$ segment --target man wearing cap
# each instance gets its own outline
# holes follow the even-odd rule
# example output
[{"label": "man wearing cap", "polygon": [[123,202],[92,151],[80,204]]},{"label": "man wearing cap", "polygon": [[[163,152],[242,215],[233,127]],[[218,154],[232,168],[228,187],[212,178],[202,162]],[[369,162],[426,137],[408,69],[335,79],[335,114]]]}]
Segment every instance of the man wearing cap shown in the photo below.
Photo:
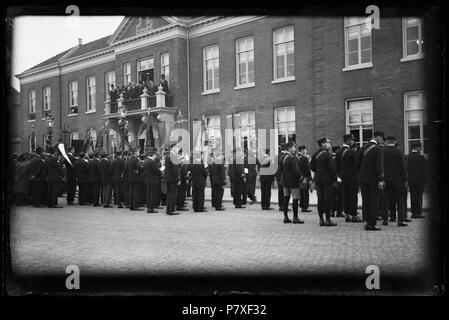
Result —
[{"label": "man wearing cap", "polygon": [[277,161],[278,165],[277,170],[275,176],[278,187],[278,201],[279,211],[283,211],[283,202],[284,196],[283,191],[283,187],[281,183],[281,179],[282,173],[280,169],[280,165],[283,160],[284,156],[287,154],[286,145],[285,143],[281,143],[279,147],[279,151],[280,151],[276,157],[275,161]]},{"label": "man wearing cap", "polygon": [[188,210],[185,206],[186,195],[187,189],[187,182],[189,178],[190,166],[188,162],[187,164],[188,160],[183,156],[182,148],[178,152],[179,157],[181,161],[180,166],[180,184],[178,188],[176,203],[176,210],[179,211],[188,211]]},{"label": "man wearing cap", "polygon": [[130,149],[131,155],[127,162],[127,166],[129,186],[129,203],[131,211],[141,211],[144,209],[139,208],[139,195],[140,195],[138,186],[141,180],[139,174],[139,152],[140,154],[139,148]]},{"label": "man wearing cap", "polygon": [[411,208],[412,218],[415,219],[424,218],[422,212],[423,198],[422,198],[426,182],[427,182],[427,169],[426,160],[424,156],[420,154],[421,150],[421,143],[418,141],[412,143],[412,149],[410,153],[407,158],[408,177],[409,177],[408,183],[410,192],[411,204]]},{"label": "man wearing cap", "polygon": [[76,161],[75,166],[76,175],[79,189],[78,194],[78,201],[79,205],[86,205],[90,204],[89,195],[89,178],[90,174],[89,169],[89,162],[87,154],[82,151],[79,155],[79,159]]},{"label": "man wearing cap", "polygon": [[102,194],[101,196],[104,209],[113,207],[110,205],[112,196],[113,182],[113,173],[110,162],[107,158],[108,155],[104,152],[101,154],[101,158],[98,164],[98,169],[99,169],[102,187]]},{"label": "man wearing cap", "polygon": [[355,142],[354,136],[351,134],[345,134],[343,137],[343,143],[341,148],[336,153],[336,162],[338,178],[341,182],[342,186],[343,203],[346,222],[364,222],[358,215],[357,209],[358,201],[357,169],[356,162],[356,152],[352,147]]},{"label": "man wearing cap", "polygon": [[100,195],[101,181],[101,177],[100,172],[98,168],[98,163],[99,161],[98,156],[98,152],[94,152],[91,157],[90,161],[89,162],[89,176],[90,190],[91,202],[94,207],[100,206],[99,201]]},{"label": "man wearing cap", "polygon": [[[337,169],[330,150],[331,150],[330,141],[325,137],[324,137],[316,141],[320,149],[313,154],[310,165],[311,170],[315,172],[314,181],[315,183],[318,201],[317,206],[320,222],[320,226],[336,226],[337,224],[331,221],[330,215],[332,207],[332,202],[334,193],[333,189],[333,185],[336,181]],[[324,221],[323,214],[325,215],[327,221]]]},{"label": "man wearing cap", "polygon": [[281,184],[283,187],[283,193],[284,197],[283,201],[284,223],[292,223],[288,216],[288,207],[290,195],[291,193],[293,200],[292,206],[293,208],[293,223],[297,224],[301,224],[305,222],[298,218],[298,213],[300,194],[300,190],[299,186],[301,178],[301,175],[299,171],[298,164],[295,154],[296,148],[296,144],[292,141],[287,142],[287,152],[283,157],[280,163],[281,179]]},{"label": "man wearing cap", "polygon": [[123,181],[125,170],[125,161],[122,157],[122,152],[118,150],[115,154],[115,157],[111,164],[111,168],[114,187],[115,191],[115,195],[116,199],[114,199],[118,207],[119,208],[123,208],[124,193],[123,186]]},{"label": "man wearing cap", "polygon": [[383,225],[388,225],[388,213],[391,203],[394,203],[397,209],[398,217],[398,227],[408,226],[405,222],[411,221],[406,218],[404,203],[404,188],[407,184],[407,172],[404,160],[404,156],[400,150],[395,144],[396,140],[392,135],[385,138],[385,148],[382,150],[383,156],[385,190],[385,203],[383,207],[382,218],[383,216]]},{"label": "man wearing cap", "polygon": [[304,145],[298,147],[298,153],[297,155],[299,171],[300,171],[302,178],[300,185],[301,194],[300,201],[300,207],[302,212],[311,212],[309,208],[309,200],[310,184],[312,179],[311,175],[310,162],[306,147]]},{"label": "man wearing cap", "polygon": [[54,147],[49,147],[47,152],[51,155],[46,158],[44,163],[47,175],[47,196],[48,198],[47,203],[49,208],[61,208],[63,207],[58,205],[58,188],[60,184],[63,180],[63,169],[61,165],[57,160],[57,158],[55,154],[56,152]]},{"label": "man wearing cap", "polygon": [[360,186],[362,198],[362,214],[365,221],[366,221],[365,230],[370,231],[382,230],[380,228],[376,227],[377,217],[379,210],[379,199],[380,191],[385,188],[382,155],[380,144],[383,143],[384,133],[380,131],[376,131],[372,140],[361,148],[358,153],[356,159],[357,170],[359,174],[358,179]]},{"label": "man wearing cap", "polygon": [[158,213],[154,208],[156,201],[156,192],[159,192],[159,188],[156,187],[160,183],[160,179],[162,175],[162,171],[159,168],[156,162],[156,148],[150,147],[148,151],[148,155],[144,161],[144,174],[146,189],[146,195],[147,213]]},{"label": "man wearing cap", "polygon": [[46,187],[45,183],[46,179],[46,174],[44,165],[44,161],[42,155],[43,150],[41,147],[37,147],[33,156],[30,162],[31,177],[32,197],[32,203],[34,207],[40,207],[44,206],[45,200],[45,193]]},{"label": "man wearing cap", "polygon": [[222,200],[224,191],[224,187],[226,184],[226,173],[223,161],[222,155],[216,152],[215,152],[213,157],[213,161],[209,168],[210,177],[213,199],[212,206],[218,211],[225,210],[222,204]]}]

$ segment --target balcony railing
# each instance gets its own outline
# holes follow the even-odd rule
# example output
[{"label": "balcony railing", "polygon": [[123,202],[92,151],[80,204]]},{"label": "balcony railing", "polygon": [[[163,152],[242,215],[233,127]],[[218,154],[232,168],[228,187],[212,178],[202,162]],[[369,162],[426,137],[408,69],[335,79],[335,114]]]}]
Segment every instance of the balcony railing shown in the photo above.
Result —
[{"label": "balcony railing", "polygon": [[35,112],[33,113],[29,113],[29,120],[35,120],[36,118],[36,113]]},{"label": "balcony railing", "polygon": [[139,98],[135,99],[125,100],[122,93],[117,100],[111,101],[110,96],[105,102],[105,115],[114,114],[118,113],[119,109],[123,106],[129,111],[142,110],[147,110],[148,108],[159,107],[172,107],[172,97],[167,95],[162,91],[162,87],[160,85],[159,90],[155,95],[149,95],[147,89],[143,89],[143,93]]},{"label": "balcony railing", "polygon": [[135,99],[132,99],[123,101],[123,105],[125,106],[128,111],[137,110],[141,109],[141,99],[139,98]]}]

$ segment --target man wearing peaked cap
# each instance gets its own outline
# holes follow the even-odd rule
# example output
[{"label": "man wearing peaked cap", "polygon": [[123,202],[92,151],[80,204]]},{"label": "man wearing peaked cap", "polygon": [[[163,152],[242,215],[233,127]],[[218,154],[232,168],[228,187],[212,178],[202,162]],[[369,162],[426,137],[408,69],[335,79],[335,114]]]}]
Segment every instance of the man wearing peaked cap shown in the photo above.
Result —
[{"label": "man wearing peaked cap", "polygon": [[351,134],[345,134],[343,137],[343,143],[340,149],[336,153],[336,159],[337,173],[342,185],[343,200],[343,204],[346,222],[362,222],[361,218],[357,216],[357,206],[358,198],[357,194],[358,190],[357,179],[356,152],[353,147],[355,143],[355,137]]},{"label": "man wearing peaked cap", "polygon": [[[331,147],[328,138],[324,137],[317,140],[320,149],[314,153],[310,164],[311,170],[315,172],[314,178],[317,194],[318,202],[317,206],[320,222],[320,226],[336,226],[337,224],[331,221],[330,215],[332,206],[333,194],[333,185],[336,181],[337,169],[331,154]],[[323,213],[325,215],[326,221],[324,221]]]},{"label": "man wearing peaked cap", "polygon": [[311,174],[309,156],[307,152],[306,146],[303,145],[298,147],[298,163],[300,174],[301,172],[302,180],[300,186],[301,192],[300,203],[300,207],[302,212],[311,212],[309,208],[309,194],[310,188]]},{"label": "man wearing peaked cap", "polygon": [[411,150],[407,158],[408,182],[410,192],[411,204],[411,208],[412,218],[415,219],[424,218],[422,212],[423,198],[422,198],[426,182],[427,182],[427,168],[426,159],[421,153],[421,144],[418,140],[412,143]]},{"label": "man wearing peaked cap", "polygon": [[379,210],[379,199],[380,193],[385,187],[383,168],[383,164],[380,145],[383,143],[384,133],[380,131],[375,131],[372,139],[360,149],[357,155],[356,162],[357,168],[359,173],[358,176],[362,198],[362,212],[363,218],[367,223],[365,226],[365,230],[370,231],[382,230],[376,227],[377,217]]}]

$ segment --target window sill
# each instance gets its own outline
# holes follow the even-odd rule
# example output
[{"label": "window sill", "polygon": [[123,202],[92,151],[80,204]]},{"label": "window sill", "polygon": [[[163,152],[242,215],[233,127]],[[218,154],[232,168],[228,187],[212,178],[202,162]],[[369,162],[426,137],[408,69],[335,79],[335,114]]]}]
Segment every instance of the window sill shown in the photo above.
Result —
[{"label": "window sill", "polygon": [[35,119],[31,120],[27,120],[28,123],[33,122],[35,122],[37,120]]},{"label": "window sill", "polygon": [[425,58],[425,55],[423,54],[419,55],[408,56],[400,59],[400,62],[405,62],[409,61],[420,60]]},{"label": "window sill", "polygon": [[371,62],[368,63],[361,64],[355,65],[354,65],[347,67],[343,68],[342,71],[349,71],[362,69],[374,67],[373,66],[372,62]]},{"label": "window sill", "polygon": [[234,90],[238,90],[242,89],[251,88],[255,87],[255,83],[251,83],[249,84],[241,85],[234,87]]},{"label": "window sill", "polygon": [[293,81],[295,80],[295,76],[291,76],[289,77],[288,77],[276,79],[272,81],[271,80],[271,84],[274,84],[286,82]]},{"label": "window sill", "polygon": [[78,113],[73,113],[75,114],[68,114],[68,117],[71,117],[78,116]]},{"label": "window sill", "polygon": [[96,109],[94,110],[86,111],[85,114],[89,114],[96,113]]},{"label": "window sill", "polygon": [[201,95],[206,95],[218,93],[220,92],[220,89],[211,89],[213,90],[208,90],[201,93]]}]

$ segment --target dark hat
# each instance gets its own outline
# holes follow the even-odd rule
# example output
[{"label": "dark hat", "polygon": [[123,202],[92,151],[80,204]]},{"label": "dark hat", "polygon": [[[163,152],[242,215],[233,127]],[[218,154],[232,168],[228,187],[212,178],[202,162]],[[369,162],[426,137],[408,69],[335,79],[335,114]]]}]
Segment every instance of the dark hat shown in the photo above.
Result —
[{"label": "dark hat", "polygon": [[306,146],[304,145],[300,145],[302,146],[298,146],[298,150],[302,150],[306,149]]},{"label": "dark hat", "polygon": [[48,153],[53,154],[55,153],[55,148],[53,147],[49,147],[48,149]]},{"label": "dark hat", "polygon": [[326,138],[328,137],[323,137],[317,140],[317,144],[320,145],[326,142],[330,142],[331,141]]},{"label": "dark hat", "polygon": [[35,152],[39,154],[43,152],[43,148],[39,146],[37,148],[36,146]]},{"label": "dark hat", "polygon": [[343,141],[354,140],[355,140],[355,138],[353,134],[345,134],[343,137]]},{"label": "dark hat", "polygon": [[375,131],[373,135],[373,137],[377,137],[379,136],[384,137],[385,135],[385,133],[381,131]]},{"label": "dark hat", "polygon": [[419,141],[415,141],[411,142],[411,147],[414,148],[420,148],[421,146],[421,142]]}]

